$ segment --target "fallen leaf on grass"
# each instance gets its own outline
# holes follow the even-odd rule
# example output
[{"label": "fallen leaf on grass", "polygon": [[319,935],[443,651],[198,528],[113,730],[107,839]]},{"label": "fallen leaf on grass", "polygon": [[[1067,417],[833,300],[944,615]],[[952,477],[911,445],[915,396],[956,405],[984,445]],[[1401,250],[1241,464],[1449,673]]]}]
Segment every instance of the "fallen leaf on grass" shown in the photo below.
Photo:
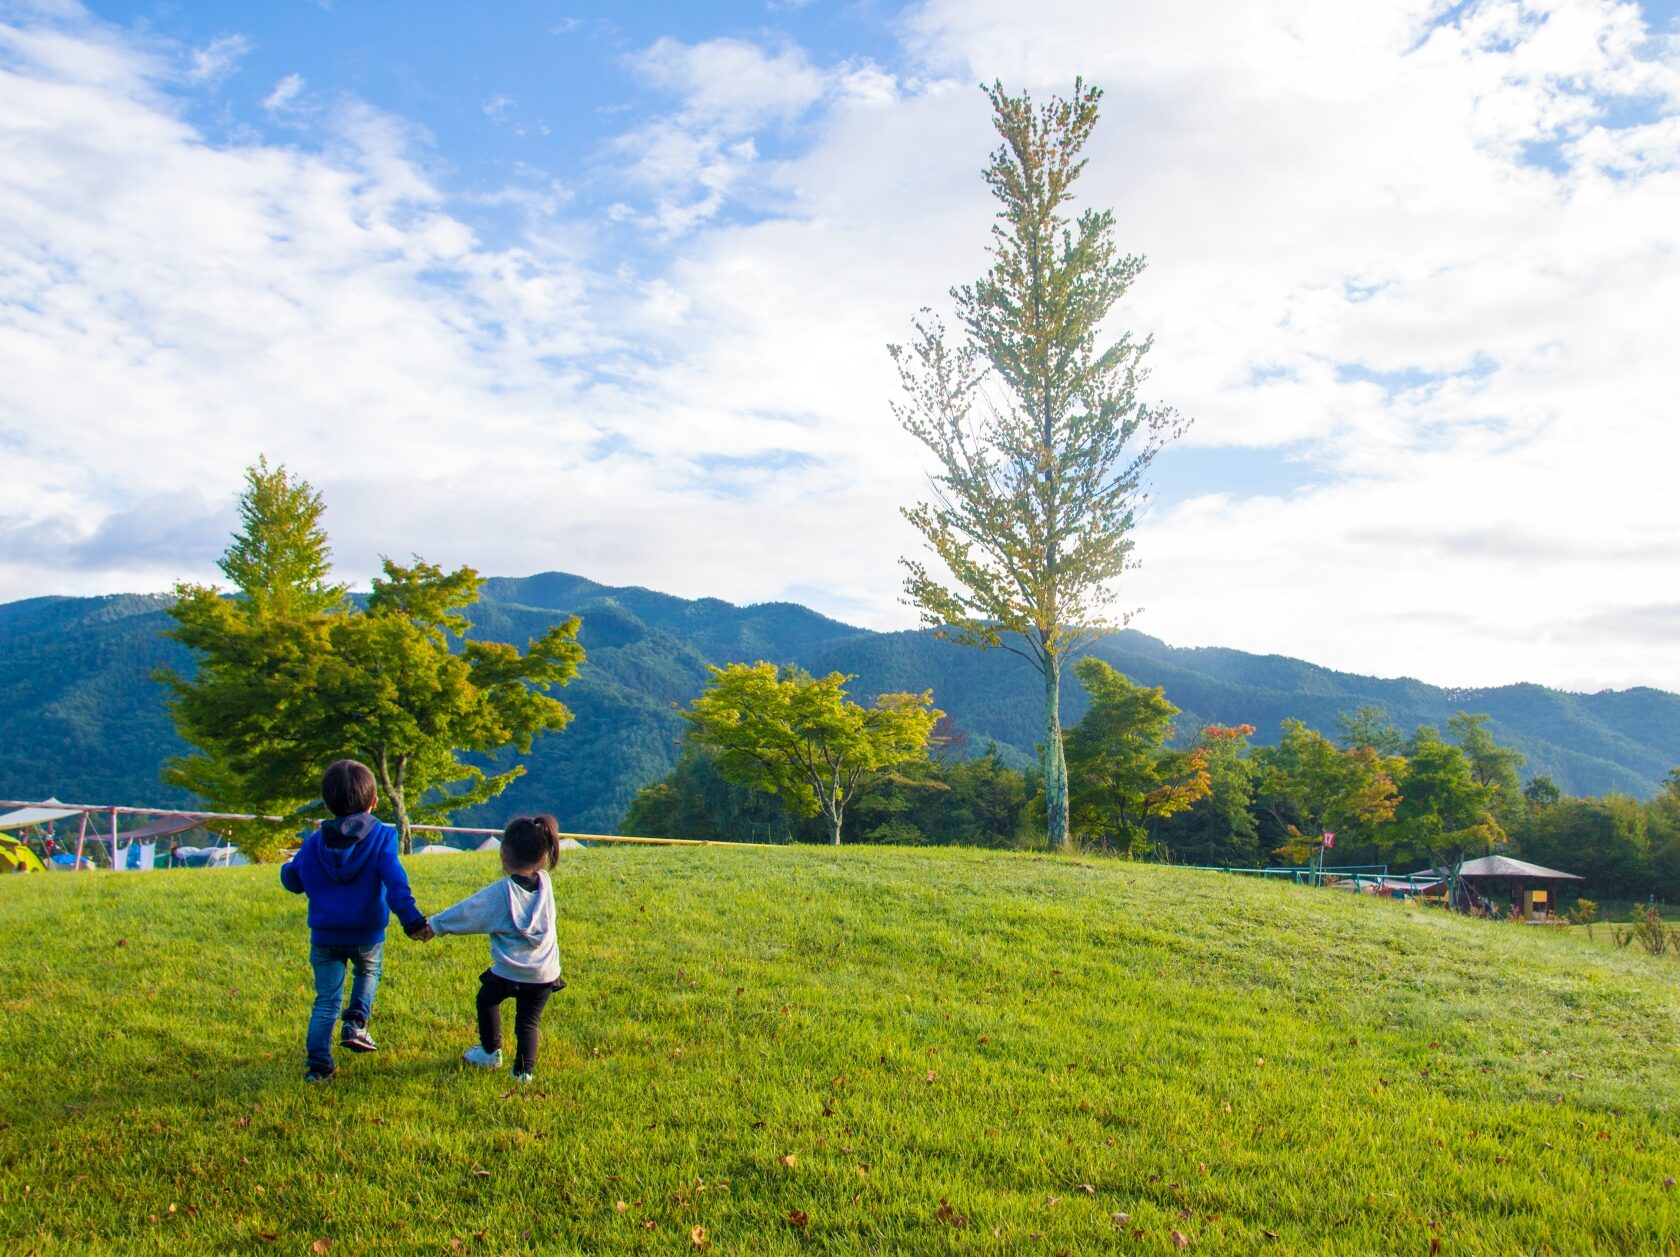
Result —
[{"label": "fallen leaf on grass", "polygon": [[331,1249],[333,1241],[327,1237],[320,1237],[313,1241],[311,1245],[311,1251],[318,1254],[323,1254],[327,1252]]},{"label": "fallen leaf on grass", "polygon": [[1188,1248],[1190,1241],[1181,1231],[1173,1230],[1171,1233],[1171,1240],[1176,1248],[1183,1249]]},{"label": "fallen leaf on grass", "polygon": [[279,1238],[278,1234],[270,1232],[256,1232],[256,1238],[261,1242],[270,1244],[277,1243]]},{"label": "fallen leaf on grass", "polygon": [[807,1212],[798,1208],[790,1209],[787,1220],[790,1225],[797,1228],[806,1227],[809,1221],[809,1216]]},{"label": "fallen leaf on grass", "polygon": [[626,1202],[622,1200],[618,1200],[615,1204],[615,1210],[621,1213],[626,1212],[629,1207]]},{"label": "fallen leaf on grass", "polygon": [[657,1224],[654,1219],[649,1218],[643,1221],[643,1228],[650,1231],[656,1229]]},{"label": "fallen leaf on grass", "polygon": [[786,1167],[792,1167],[796,1165],[797,1159],[796,1154],[788,1153],[779,1158],[780,1163]]},{"label": "fallen leaf on grass", "polygon": [[1060,1203],[1062,1198],[1051,1195],[1047,1195],[1044,1202],[1046,1206],[1052,1207]]},{"label": "fallen leaf on grass", "polygon": [[928,1070],[925,1081],[930,1084],[936,1082],[936,1073],[932,1070]]},{"label": "fallen leaf on grass", "polygon": [[968,1225],[968,1218],[958,1214],[950,1204],[947,1198],[941,1196],[939,1205],[934,1214],[935,1218],[956,1229],[965,1229]]},{"label": "fallen leaf on grass", "polygon": [[252,1118],[248,1115],[241,1115],[237,1121],[237,1125],[242,1128],[248,1128],[251,1124]]},{"label": "fallen leaf on grass", "polygon": [[1095,1195],[1095,1189],[1093,1185],[1089,1184],[1080,1184],[1079,1189],[1089,1195]]},{"label": "fallen leaf on grass", "polygon": [[482,1178],[486,1178],[490,1177],[490,1172],[482,1169],[475,1169],[471,1171],[473,1177]]},{"label": "fallen leaf on grass", "polygon": [[706,1248],[709,1244],[706,1228],[700,1225],[695,1225],[691,1228],[690,1235],[691,1245],[697,1249]]},{"label": "fallen leaf on grass", "polygon": [[1438,1254],[1441,1250],[1441,1241],[1439,1237],[1431,1237],[1429,1251],[1431,1255]]},{"label": "fallen leaf on grass", "polygon": [[512,1090],[508,1090],[501,1093],[498,1098],[505,1099],[511,1097],[516,1093]]},{"label": "fallen leaf on grass", "polygon": [[1130,1215],[1123,1212],[1114,1212],[1110,1214],[1111,1222],[1116,1226],[1122,1226],[1131,1221]]},{"label": "fallen leaf on grass", "polygon": [[1262,1231],[1262,1235],[1269,1241],[1276,1241],[1279,1237],[1279,1233],[1268,1229]]},{"label": "fallen leaf on grass", "polygon": [[1676,1179],[1670,1175],[1663,1180],[1663,1187],[1666,1189],[1670,1189],[1674,1187]]}]

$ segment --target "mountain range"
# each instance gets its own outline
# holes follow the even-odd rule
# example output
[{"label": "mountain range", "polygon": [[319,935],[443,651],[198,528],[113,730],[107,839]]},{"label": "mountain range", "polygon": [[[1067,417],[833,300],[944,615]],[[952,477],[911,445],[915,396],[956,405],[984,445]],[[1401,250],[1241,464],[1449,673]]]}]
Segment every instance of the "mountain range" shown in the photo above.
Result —
[{"label": "mountain range", "polygon": [[[849,691],[862,702],[880,692],[930,689],[976,752],[995,741],[1010,760],[1027,764],[1041,735],[1040,681],[1027,664],[1009,652],[964,649],[920,632],[875,632],[848,625],[791,602],[738,606],[713,598],[690,600],[641,588],[605,586],[575,575],[553,572],[522,578],[490,578],[471,613],[477,638],[522,642],[568,614],[580,614],[587,663],[561,696],[577,717],[564,733],[538,740],[522,777],[500,798],[458,819],[465,824],[499,825],[509,814],[553,810],[572,831],[612,833],[637,789],[663,776],[677,756],[684,726],[676,712],[703,687],[707,664],[762,660],[854,675]],[[1139,683],[1161,686],[1178,708],[1181,740],[1208,723],[1255,725],[1257,743],[1274,742],[1286,716],[1334,734],[1337,714],[1380,703],[1404,733],[1425,724],[1441,727],[1458,711],[1488,713],[1493,736],[1528,756],[1524,776],[1547,773],[1569,794],[1621,792],[1647,798],[1680,760],[1680,695],[1648,688],[1580,695],[1527,684],[1464,691],[1337,672],[1295,659],[1220,648],[1177,648],[1129,629],[1101,639],[1091,651]],[[168,623],[167,598],[147,594],[85,598],[45,597],[0,605],[0,797],[167,806],[190,802],[158,777],[162,761],[182,751],[152,671],[161,665],[190,669],[185,650],[160,635]],[[1086,698],[1071,677],[1064,691],[1063,721],[1076,721]]]}]

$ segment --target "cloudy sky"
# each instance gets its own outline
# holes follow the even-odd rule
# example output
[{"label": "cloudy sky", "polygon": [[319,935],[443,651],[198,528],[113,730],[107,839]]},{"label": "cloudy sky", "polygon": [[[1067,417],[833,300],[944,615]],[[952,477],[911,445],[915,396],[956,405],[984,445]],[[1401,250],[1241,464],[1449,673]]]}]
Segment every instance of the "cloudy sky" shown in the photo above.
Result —
[{"label": "cloudy sky", "polygon": [[1343,669],[1467,686],[1527,680],[1582,689],[1645,684],[1680,690],[1680,352],[1680,7],[1599,0],[1469,1],[804,0],[620,3],[277,0],[261,5],[0,0],[0,598],[150,589],[214,573],[244,466],[266,453],[322,488],[342,574],[364,580],[385,552],[516,575],[549,569],[739,602],[789,598],[870,627],[908,627],[897,560],[918,544],[896,509],[922,492],[925,458],[889,415],[896,381],[884,345],[906,337],[913,312],[982,271],[991,207],[979,174],[993,141],[981,80],[1049,95],[1081,74],[1107,91],[1083,196],[1116,212],[1120,244],[1151,261],[1114,323],[1156,336],[1150,392],[1196,420],[1159,460],[1134,572],[1116,607],[1168,642],[1286,653]]}]

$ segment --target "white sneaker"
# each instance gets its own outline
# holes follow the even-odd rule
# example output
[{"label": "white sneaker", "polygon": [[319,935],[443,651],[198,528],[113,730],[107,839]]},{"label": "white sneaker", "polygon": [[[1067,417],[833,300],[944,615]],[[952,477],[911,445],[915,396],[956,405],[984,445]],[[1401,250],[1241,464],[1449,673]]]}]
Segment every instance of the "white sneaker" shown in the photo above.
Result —
[{"label": "white sneaker", "polygon": [[487,1052],[479,1045],[475,1045],[462,1054],[462,1058],[467,1064],[486,1069],[499,1069],[502,1065],[502,1053],[500,1049],[494,1052]]}]

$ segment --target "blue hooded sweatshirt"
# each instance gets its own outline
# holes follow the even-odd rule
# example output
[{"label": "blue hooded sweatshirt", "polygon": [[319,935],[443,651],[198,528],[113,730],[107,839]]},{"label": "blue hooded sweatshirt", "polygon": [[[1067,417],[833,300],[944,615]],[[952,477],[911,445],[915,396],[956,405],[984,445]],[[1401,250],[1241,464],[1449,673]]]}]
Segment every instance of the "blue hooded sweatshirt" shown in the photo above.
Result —
[{"label": "blue hooded sweatshirt", "polygon": [[427,920],[416,904],[398,854],[398,830],[367,813],[332,819],[306,838],[298,853],[279,870],[285,889],[309,896],[308,920],[313,943],[325,946],[369,946],[384,939],[391,911],[395,911],[407,932],[419,927]]}]

